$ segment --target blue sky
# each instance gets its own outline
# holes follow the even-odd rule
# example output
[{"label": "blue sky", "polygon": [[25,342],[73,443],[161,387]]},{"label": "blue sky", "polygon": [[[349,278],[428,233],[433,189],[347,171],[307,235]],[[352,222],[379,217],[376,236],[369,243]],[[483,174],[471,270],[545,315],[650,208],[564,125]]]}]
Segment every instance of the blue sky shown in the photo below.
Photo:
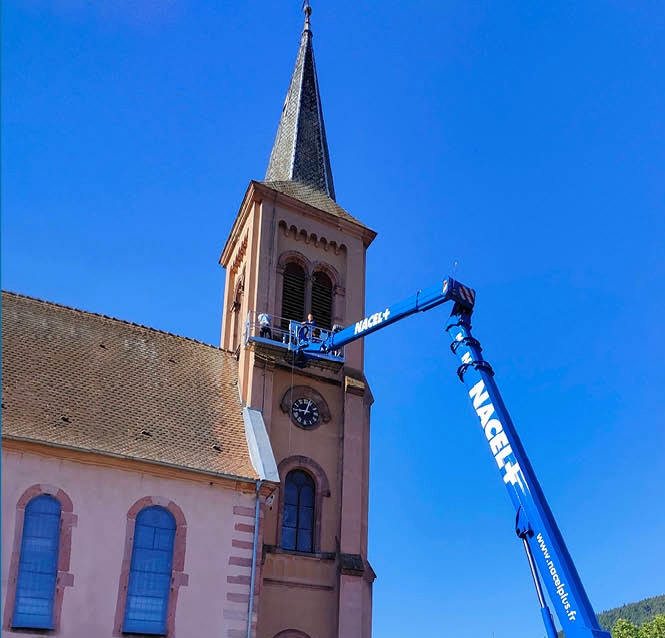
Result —
[{"label": "blue sky", "polygon": [[[477,290],[474,332],[481,342],[596,611],[665,592],[665,414],[662,317],[665,310],[665,8],[660,1],[538,2],[384,2],[378,6],[342,0],[313,3],[314,44],[338,203],[380,234],[368,251],[367,310],[373,312],[447,276],[457,260],[456,277]],[[299,42],[302,20],[299,1],[240,2],[7,0],[3,4],[2,287],[217,344],[224,273],[216,263],[249,180],[263,178]],[[374,591],[374,636],[428,635],[480,638],[529,638],[545,635],[522,549],[513,532],[513,510],[459,380],[444,330],[446,308],[416,316],[366,339],[366,370],[375,399],[372,417],[370,559],[378,575]]]}]

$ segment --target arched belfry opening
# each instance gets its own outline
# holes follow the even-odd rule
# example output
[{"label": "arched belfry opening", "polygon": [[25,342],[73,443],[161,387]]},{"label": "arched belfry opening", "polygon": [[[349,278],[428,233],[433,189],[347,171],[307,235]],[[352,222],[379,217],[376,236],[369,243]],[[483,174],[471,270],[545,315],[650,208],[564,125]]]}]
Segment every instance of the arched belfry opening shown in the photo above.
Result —
[{"label": "arched belfry opening", "polygon": [[302,321],[305,319],[306,285],[306,275],[305,271],[301,265],[295,262],[287,263],[283,273],[282,306],[281,310],[282,324],[282,328],[287,329],[289,320],[298,321]]},{"label": "arched belfry opening", "polygon": [[329,276],[325,273],[321,271],[317,271],[313,274],[312,281],[311,310],[316,325],[329,330],[332,328],[333,304],[333,285]]}]

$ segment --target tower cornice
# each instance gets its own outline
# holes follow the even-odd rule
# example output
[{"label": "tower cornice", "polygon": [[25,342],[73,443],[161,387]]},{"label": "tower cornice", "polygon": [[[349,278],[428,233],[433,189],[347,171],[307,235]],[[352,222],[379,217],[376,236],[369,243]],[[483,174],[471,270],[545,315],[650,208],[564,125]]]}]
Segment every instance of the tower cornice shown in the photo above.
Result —
[{"label": "tower cornice", "polygon": [[319,221],[330,227],[362,240],[365,247],[369,246],[376,237],[377,233],[364,225],[331,200],[328,206],[324,208],[308,203],[296,195],[289,195],[276,188],[274,184],[256,181],[252,180],[247,189],[234,223],[220,257],[219,263],[226,268],[240,238],[246,221],[251,211],[251,204],[268,200],[272,201],[275,205],[279,205],[302,214],[306,217]]}]

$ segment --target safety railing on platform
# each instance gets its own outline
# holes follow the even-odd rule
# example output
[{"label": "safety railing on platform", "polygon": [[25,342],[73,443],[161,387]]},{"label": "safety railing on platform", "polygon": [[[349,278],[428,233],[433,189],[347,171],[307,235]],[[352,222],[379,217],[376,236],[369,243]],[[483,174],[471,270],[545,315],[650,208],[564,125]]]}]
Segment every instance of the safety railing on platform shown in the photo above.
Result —
[{"label": "safety railing on platform", "polygon": [[[268,345],[282,346],[288,350],[297,351],[299,345],[304,343],[315,344],[324,344],[334,332],[341,330],[343,326],[334,326],[332,331],[321,327],[312,322],[300,322],[269,314],[264,312],[249,311],[245,327],[245,343],[247,344],[250,340]],[[344,360],[344,349],[340,348],[332,352],[327,352],[328,356]]]}]

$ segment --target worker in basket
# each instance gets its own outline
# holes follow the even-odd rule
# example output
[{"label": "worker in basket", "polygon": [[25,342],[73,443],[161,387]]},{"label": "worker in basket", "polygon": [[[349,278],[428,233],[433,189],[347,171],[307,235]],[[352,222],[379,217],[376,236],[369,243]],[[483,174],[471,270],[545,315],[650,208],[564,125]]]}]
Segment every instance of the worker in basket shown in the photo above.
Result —
[{"label": "worker in basket", "polygon": [[259,336],[263,338],[272,339],[271,324],[271,318],[269,314],[265,313],[261,313],[258,315],[259,331]]},{"label": "worker in basket", "polygon": [[318,330],[312,313],[310,312],[307,316],[307,320],[303,322],[298,330],[298,341],[301,343],[306,343],[312,340]]}]

